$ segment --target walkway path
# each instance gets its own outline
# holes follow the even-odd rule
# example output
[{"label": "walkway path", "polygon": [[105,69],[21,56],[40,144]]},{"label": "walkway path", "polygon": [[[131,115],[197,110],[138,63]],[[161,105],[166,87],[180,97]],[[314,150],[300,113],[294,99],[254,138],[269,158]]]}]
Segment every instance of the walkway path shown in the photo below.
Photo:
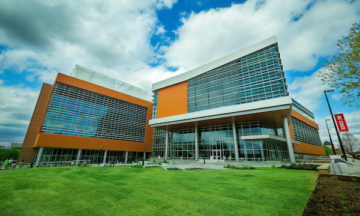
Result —
[{"label": "walkway path", "polygon": [[167,162],[169,163],[164,163],[163,162],[162,167],[166,169],[167,168],[189,169],[224,169],[224,167],[228,164],[241,167],[243,166],[264,167],[272,167],[274,166],[279,167],[284,164],[288,164],[286,163],[274,161],[266,162],[244,162],[246,161],[238,162],[233,161],[213,160],[207,160],[206,159],[205,164],[203,160],[196,161],[192,160],[171,160]]},{"label": "walkway path", "polygon": [[360,160],[355,160],[355,162],[352,162],[351,159],[348,159],[348,162],[338,159],[336,159],[332,161],[331,165],[330,174],[339,175],[352,176],[356,176],[360,177]]}]

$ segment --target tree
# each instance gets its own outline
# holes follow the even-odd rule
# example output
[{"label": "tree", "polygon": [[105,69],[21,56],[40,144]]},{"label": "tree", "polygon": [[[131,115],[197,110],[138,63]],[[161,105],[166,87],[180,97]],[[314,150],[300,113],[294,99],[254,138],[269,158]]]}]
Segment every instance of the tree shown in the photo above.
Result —
[{"label": "tree", "polygon": [[20,153],[20,150],[15,148],[10,148],[12,149],[0,149],[0,160],[12,159],[17,160],[18,157]]},{"label": "tree", "polygon": [[354,23],[351,28],[349,35],[343,37],[337,44],[337,50],[336,54],[329,59],[324,66],[322,70],[319,71],[319,78],[324,82],[322,83],[328,84],[331,88],[338,89],[342,95],[342,100],[344,104],[351,106],[360,106],[360,51],[360,23]]},{"label": "tree", "polygon": [[16,148],[11,148],[9,149],[8,149],[6,153],[7,153],[7,157],[14,160],[18,160],[17,159],[20,153],[20,150]]},{"label": "tree", "polygon": [[332,150],[331,150],[324,142],[323,147],[325,150],[326,155],[328,155],[328,156],[333,154]]},{"label": "tree", "polygon": [[349,133],[344,133],[343,135],[342,133],[341,139],[344,145],[345,150],[350,153],[355,151],[356,150],[358,145],[359,145],[359,141],[353,134]]}]

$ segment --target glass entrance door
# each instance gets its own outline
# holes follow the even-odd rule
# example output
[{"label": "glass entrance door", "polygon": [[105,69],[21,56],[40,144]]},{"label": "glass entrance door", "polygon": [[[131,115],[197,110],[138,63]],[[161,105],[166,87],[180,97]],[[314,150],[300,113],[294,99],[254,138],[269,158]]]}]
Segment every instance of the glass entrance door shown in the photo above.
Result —
[{"label": "glass entrance door", "polygon": [[219,150],[212,150],[212,158],[215,160],[221,160],[221,151]]}]

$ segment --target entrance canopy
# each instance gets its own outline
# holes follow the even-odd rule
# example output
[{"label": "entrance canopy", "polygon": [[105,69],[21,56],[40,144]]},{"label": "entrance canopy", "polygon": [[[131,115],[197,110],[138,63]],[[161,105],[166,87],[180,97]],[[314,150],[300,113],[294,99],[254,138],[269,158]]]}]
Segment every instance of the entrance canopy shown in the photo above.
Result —
[{"label": "entrance canopy", "polygon": [[234,119],[237,122],[258,121],[262,121],[274,124],[274,126],[282,127],[282,118],[290,115],[292,102],[291,97],[287,96],[288,97],[275,98],[263,101],[258,101],[245,104],[241,104],[217,108],[194,112],[173,116],[154,119],[150,120],[149,122],[152,127],[163,129],[193,127],[195,122],[200,126],[204,126],[218,124],[231,124]]},{"label": "entrance canopy", "polygon": [[205,120],[201,120],[176,124],[172,124],[157,126],[151,125],[153,127],[164,130],[171,130],[169,131],[190,128],[194,128],[195,123],[199,127],[205,127],[215,125],[231,125],[234,120],[235,123],[250,122],[254,122],[258,121],[265,122],[277,128],[282,128],[283,126],[282,118],[289,115],[290,109],[282,109],[284,110],[279,110],[264,112],[255,113],[251,114],[235,116],[218,118],[211,119]]}]

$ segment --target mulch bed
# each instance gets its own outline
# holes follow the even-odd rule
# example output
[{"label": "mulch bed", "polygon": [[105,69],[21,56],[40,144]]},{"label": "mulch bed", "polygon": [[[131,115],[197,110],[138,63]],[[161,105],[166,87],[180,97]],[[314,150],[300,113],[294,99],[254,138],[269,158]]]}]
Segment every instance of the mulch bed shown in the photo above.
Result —
[{"label": "mulch bed", "polygon": [[329,216],[338,215],[347,216],[351,215],[354,216],[360,216],[360,177],[342,176],[338,176],[321,174],[318,178],[316,187],[312,195],[307,204],[306,208],[303,213],[303,216]]}]

